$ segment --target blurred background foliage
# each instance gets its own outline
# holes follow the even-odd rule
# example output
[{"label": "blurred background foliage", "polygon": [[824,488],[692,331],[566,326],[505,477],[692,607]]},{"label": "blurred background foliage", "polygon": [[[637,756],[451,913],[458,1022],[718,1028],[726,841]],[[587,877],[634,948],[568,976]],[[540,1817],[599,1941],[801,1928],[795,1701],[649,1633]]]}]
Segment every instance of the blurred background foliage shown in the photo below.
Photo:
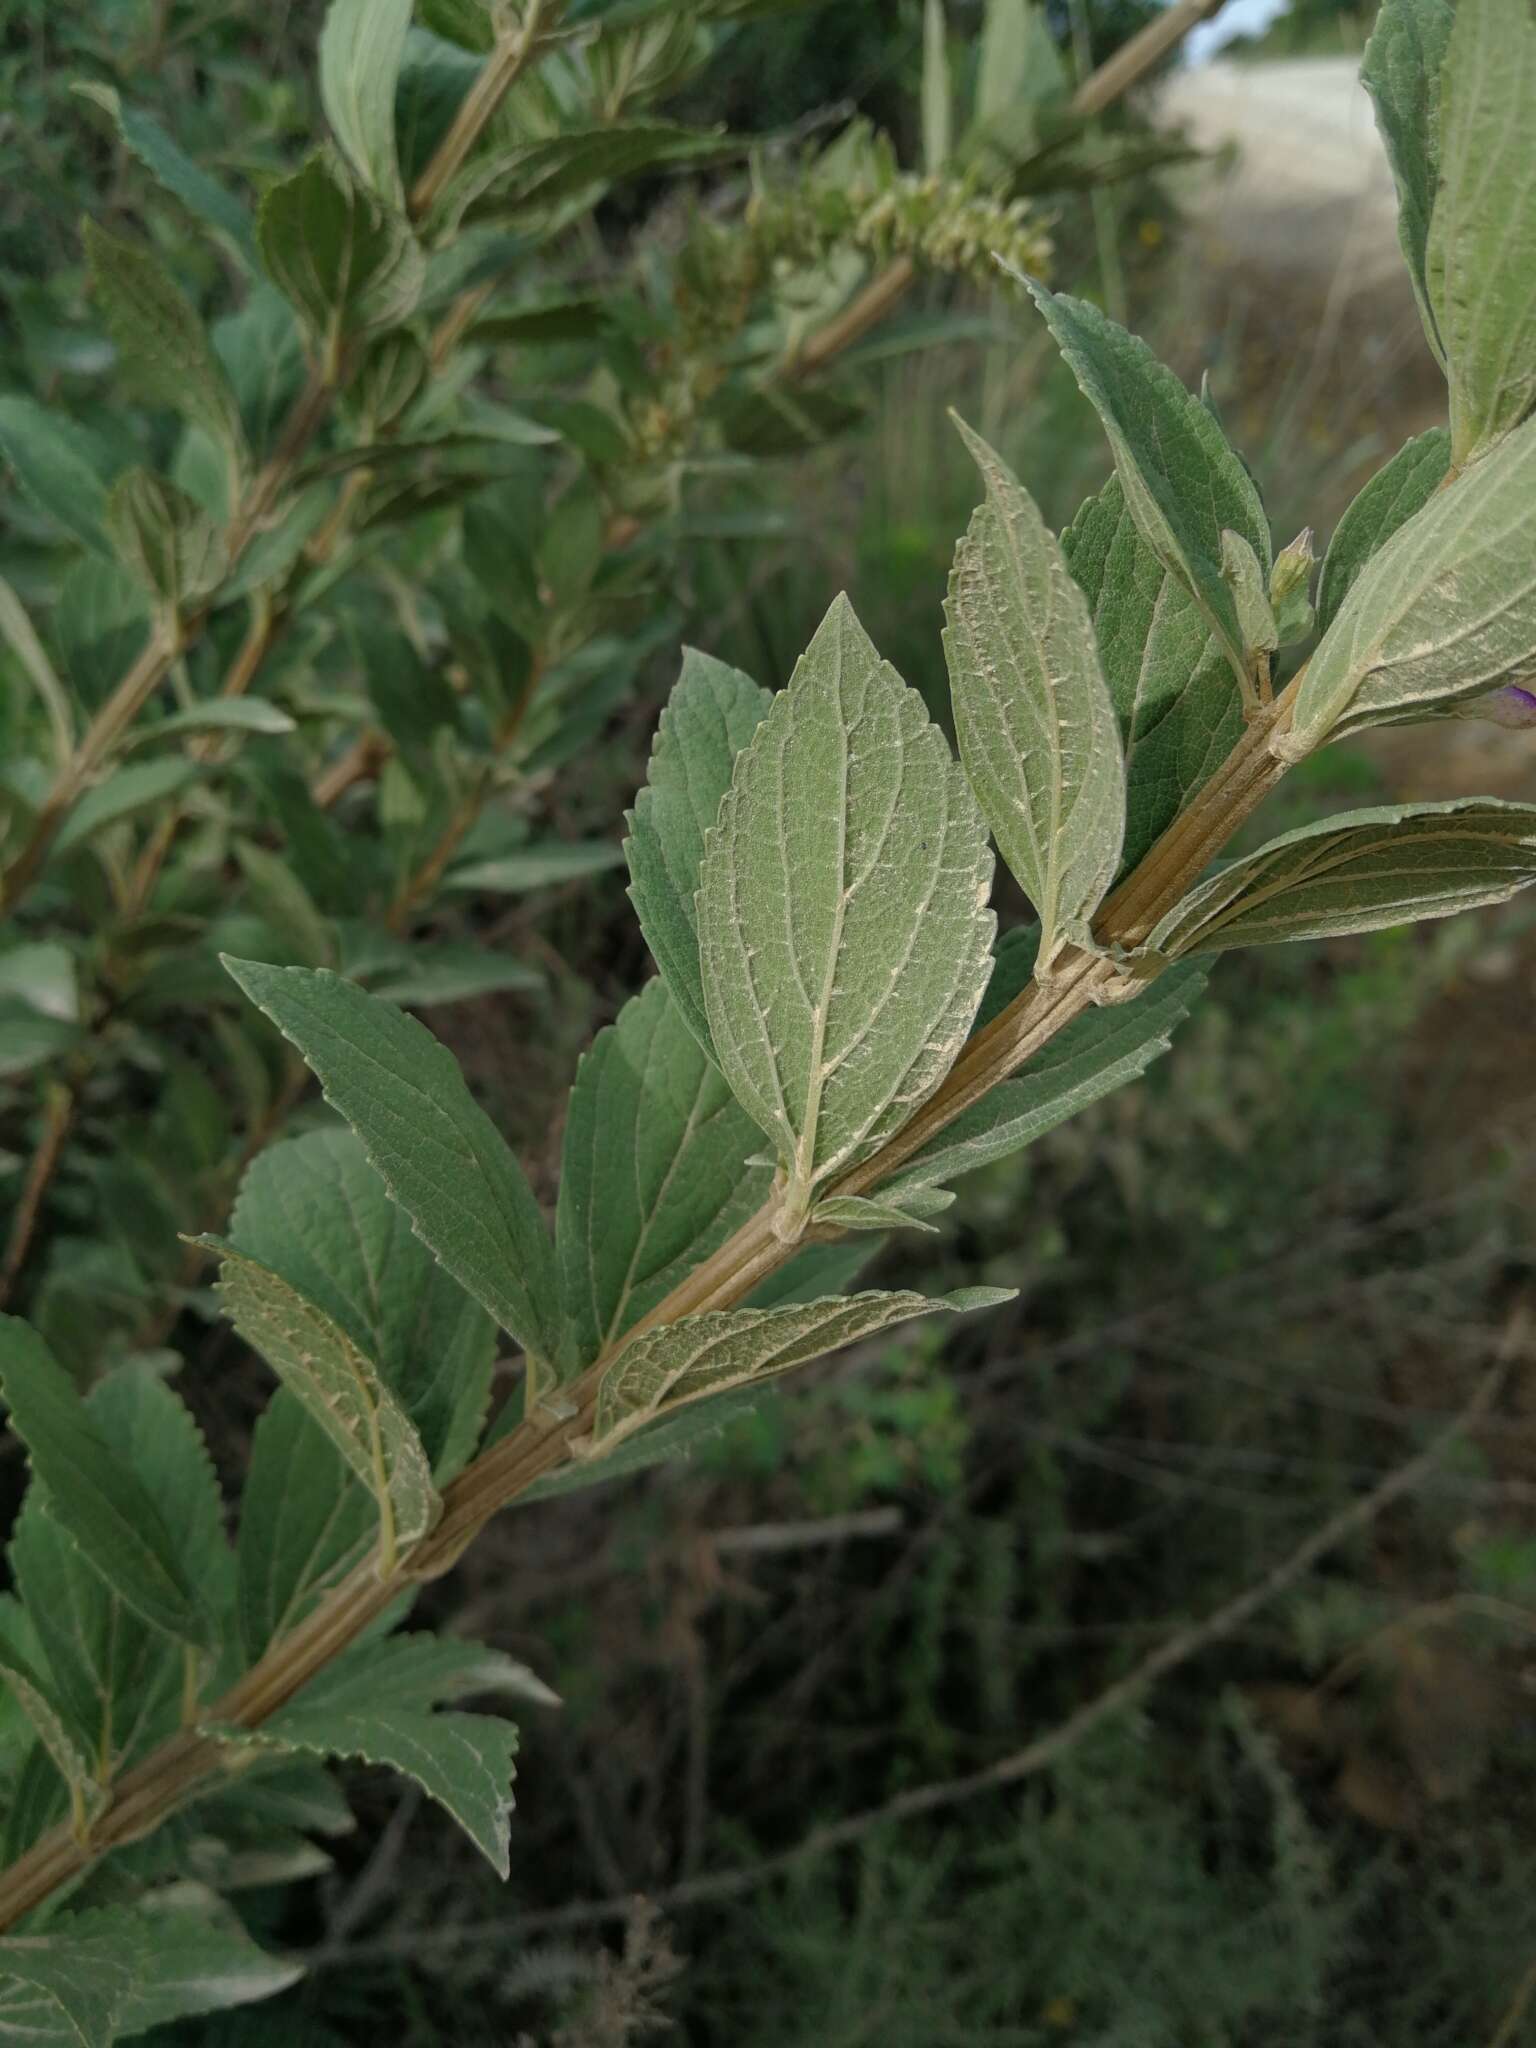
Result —
[{"label": "blurred background foliage", "polygon": [[[941,1347],[925,1335],[871,1346],[757,1410],[679,1471],[505,1517],[424,1609],[533,1661],[566,1703],[525,1730],[509,1888],[391,1780],[358,1778],[356,1832],[327,1843],[327,1868],[241,1897],[259,1935],[307,1953],[312,1975],[279,2003],[161,2039],[316,2048],[339,2042],[620,2044],[647,2039],[805,2048],[1493,2048],[1536,2039],[1536,1370],[1517,1360],[1500,1422],[1270,1608],[1028,1784],[864,1831],[838,1852],[779,1861],[814,1828],[985,1765],[1066,1720],[1151,1648],[1252,1580],[1457,1411],[1534,1281],[1536,922],[1520,907],[1453,925],[1228,959],[1170,1060],[1027,1153],[968,1181],[944,1238],[899,1252],[913,1285],[1005,1281],[1019,1302]],[[920,353],[869,337],[848,363],[859,415],[834,442],[713,477],[707,516],[679,531],[663,597],[623,626],[630,690],[604,703],[576,772],[538,784],[541,841],[616,841],[683,638],[780,684],[834,589],[846,585],[876,642],[943,713],[940,596],[975,483],[945,411],[953,405],[1003,450],[1059,526],[1109,466],[1077,393],[1007,294],[953,279],[922,287]],[[58,397],[108,437],[121,428],[85,307],[78,216],[134,217],[191,290],[217,298],[220,261],[75,91],[80,78],[133,90],[199,163],[233,181],[270,178],[318,131],[309,73],[320,5],[250,0],[11,0],[0,14],[0,385]],[[1208,164],[1049,197],[1057,282],[1115,302],[1191,382],[1208,373],[1282,532],[1330,525],[1364,475],[1443,408],[1406,289],[1354,292],[1342,270],[1260,246],[1210,202]],[[81,1165],[55,1188],[27,1306],[87,1374],[111,1319],[187,1353],[181,1381],[227,1474],[238,1474],[264,1383],[173,1262],[178,1191],[242,1147],[229,1070],[172,1052],[83,1104]],[[476,943],[527,966],[527,985],[432,1010],[482,1097],[550,1188],[560,1135],[543,1120],[590,1038],[649,972],[617,874],[574,875],[473,910]],[[680,120],[815,135],[861,113],[919,155],[923,11],[913,0],[851,0],[736,27],[672,106]],[[1531,794],[1532,758],[1505,734],[1434,727],[1312,762],[1286,786],[1287,806],[1413,794],[1434,748],[1433,790]],[[1146,17],[1134,0],[1052,11],[1062,62],[1098,61]],[[1299,3],[1259,55],[1358,47],[1359,11]],[[642,180],[593,223],[611,247],[667,234],[669,189]],[[9,1105],[0,1194],[17,1199],[46,1101],[22,1089]],[[50,590],[34,522],[17,520],[0,568],[29,597]],[[950,42],[968,62],[981,8],[955,0]],[[458,938],[470,911],[434,905],[428,936]],[[23,1479],[12,1441],[0,1481],[10,1507]]]}]

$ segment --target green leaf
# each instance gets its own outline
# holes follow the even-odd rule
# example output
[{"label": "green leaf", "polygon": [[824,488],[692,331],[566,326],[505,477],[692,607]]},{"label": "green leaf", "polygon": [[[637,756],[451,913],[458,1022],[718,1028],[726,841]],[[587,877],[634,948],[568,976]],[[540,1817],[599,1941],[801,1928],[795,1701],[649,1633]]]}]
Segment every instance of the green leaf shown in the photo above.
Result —
[{"label": "green leaf", "polygon": [[1149,937],[1149,950],[1178,956],[1244,945],[1328,937],[1370,931],[1502,902],[1536,881],[1536,807],[1473,797],[1445,803],[1393,806],[1348,813],[1281,836],[1254,853],[1226,865],[1166,916]]},{"label": "green leaf", "polygon": [[[75,1814],[87,1823],[106,1803],[106,1790],[94,1775],[90,1760],[44,1679],[33,1669],[14,1641],[21,1606],[10,1596],[0,1596],[0,1675],[70,1790]],[[0,2019],[0,2039],[4,2039],[4,2023]]]},{"label": "green leaf", "polygon": [[236,402],[225,371],[213,351],[199,315],[152,251],[112,236],[87,219],[83,234],[93,291],[124,368],[152,402],[175,411],[233,451],[242,447],[242,434]]},{"label": "green leaf", "polygon": [[1454,15],[1446,0],[1384,0],[1361,64],[1361,79],[1372,100],[1397,189],[1399,238],[1431,348],[1443,362],[1444,354],[1426,284],[1426,248],[1438,181],[1440,73]]},{"label": "green leaf", "polygon": [[403,209],[404,198],[395,133],[396,90],[412,11],[412,0],[331,0],[320,36],[318,51],[319,86],[323,109],[340,146],[364,184],[391,208]]},{"label": "green leaf", "polygon": [[440,1483],[452,1476],[474,1450],[488,1402],[496,1338],[492,1319],[434,1259],[386,1190],[355,1133],[328,1128],[270,1146],[247,1168],[231,1219],[230,1238],[237,1248],[280,1275],[339,1325],[359,1351],[375,1362],[383,1380],[411,1417]]},{"label": "green leaf", "polygon": [[376,1534],[376,1514],[370,1492],[354,1478],[325,1431],[313,1422],[300,1399],[281,1388],[256,1425],[242,1499],[237,1556],[240,1635],[248,1663],[256,1662],[273,1640],[297,1626],[327,1589],[364,1557]]},{"label": "green leaf", "polygon": [[397,324],[414,309],[424,278],[424,256],[402,220],[386,212],[329,150],[316,151],[295,174],[268,189],[256,223],[258,242],[269,275],[329,350],[337,350],[341,337]]},{"label": "green leaf", "polygon": [[711,158],[732,146],[719,134],[661,122],[618,122],[589,130],[569,131],[486,151],[473,159],[445,193],[440,210],[448,223],[463,218],[473,222],[511,219],[585,196],[595,189],[663,165]]},{"label": "green leaf", "polygon": [[308,1709],[340,1702],[387,1698],[392,1705],[426,1710],[466,1696],[493,1693],[547,1707],[559,1707],[560,1699],[530,1668],[498,1650],[464,1638],[412,1631],[356,1644],[326,1667],[305,1690],[304,1703]]},{"label": "green leaf", "polygon": [[597,1457],[662,1413],[731,1388],[753,1384],[900,1323],[938,1311],[959,1313],[998,1305],[1013,1298],[1012,1291],[972,1287],[935,1300],[912,1292],[866,1293],[768,1309],[740,1309],[696,1315],[657,1328],[635,1339],[608,1370],[599,1389],[590,1453]]},{"label": "green leaf", "polygon": [[1223,529],[1221,536],[1221,574],[1231,593],[1245,652],[1273,653],[1279,646],[1278,626],[1269,599],[1266,575],[1249,543],[1231,529]]},{"label": "green leaf", "polygon": [[[896,1200],[850,1196],[827,1198],[817,1203],[812,1212],[814,1226],[853,1232],[905,1228],[916,1228],[932,1233],[937,1227],[927,1221],[921,1205],[916,1209],[906,1207]],[[947,1207],[954,1197],[946,1195],[938,1204],[939,1208]]]},{"label": "green leaf", "polygon": [[[689,1404],[634,1432],[599,1459],[576,1459],[525,1489],[515,1502],[516,1507],[628,1478],[662,1464],[689,1460],[697,1449],[719,1438],[732,1423],[753,1412],[758,1403],[751,1388],[727,1392]],[[868,1256],[868,1243],[859,1246],[861,1257]],[[815,1248],[843,1250],[845,1246]]]},{"label": "green leaf", "polygon": [[273,1996],[302,1976],[302,1964],[269,1956],[256,1947],[233,1912],[200,1886],[182,1883],[148,1895],[132,1906],[111,1906],[53,1918],[44,1933],[0,1939],[0,2039],[24,2039],[36,2048],[110,2048],[114,2041],[171,2023]]},{"label": "green leaf", "polygon": [[923,61],[921,87],[921,114],[924,169],[931,175],[941,170],[952,152],[953,91],[949,65],[943,0],[924,0],[923,31]]},{"label": "green leaf", "polygon": [[[419,1783],[465,1830],[502,1877],[508,1876],[511,1788],[518,1733],[511,1722],[485,1715],[431,1710],[447,1674],[438,1666],[427,1673],[409,1646],[416,1638],[398,1638],[375,1645],[372,1655],[348,1658],[321,1676],[259,1728],[216,1730],[233,1744],[347,1757],[395,1768]],[[451,1683],[482,1687],[500,1683],[485,1662],[489,1653],[479,1652],[462,1661]]]},{"label": "green leaf", "polygon": [[[44,1488],[29,1493],[12,1542],[11,1563],[62,1702],[104,1779],[135,1760],[179,1725],[185,1656],[180,1647],[132,1611],[71,1542]],[[199,1586],[207,1608],[220,1626],[233,1598],[233,1560],[224,1537],[222,1497],[203,1441],[187,1409],[170,1388],[148,1370],[124,1367],[98,1384],[87,1403],[91,1419],[158,1506],[186,1580]]]},{"label": "green leaf", "polygon": [[1126,503],[1155,556],[1187,586],[1228,651],[1235,673],[1245,676],[1244,648],[1233,599],[1221,573],[1221,532],[1229,527],[1250,544],[1266,576],[1272,556],[1267,522],[1251,477],[1227,443],[1213,414],[1158,361],[1146,344],[1089,304],[1026,281],[1083,393],[1097,411],[1112,449]]},{"label": "green leaf", "polygon": [[238,733],[266,737],[284,736],[297,730],[294,719],[275,705],[258,697],[211,698],[132,729],[124,748],[135,749],[200,733]]},{"label": "green leaf", "polygon": [[713,1056],[699,961],[697,891],[707,831],[715,824],[737,757],[756,731],[772,698],[741,671],[696,650],[684,648],[681,675],[660,718],[646,780],[627,819],[631,833],[624,846],[631,876],[631,894],[645,939],[683,1019],[705,1050]]},{"label": "green leaf", "polygon": [[487,994],[541,991],[545,984],[540,973],[502,951],[470,944],[417,942],[402,948],[380,967],[358,972],[357,978],[368,981],[374,995],[406,1008],[469,1000]]},{"label": "green leaf", "polygon": [[185,154],[161,125],[141,109],[123,101],[114,88],[90,80],[74,84],[73,90],[103,107],[113,121],[126,147],[191,213],[213,228],[246,268],[254,274],[259,269],[250,209]]},{"label": "green leaf", "polygon": [[887,1197],[901,1198],[906,1191],[935,1185],[1021,1149],[1091,1104],[1139,1076],[1169,1047],[1172,1033],[1185,1018],[1205,983],[1200,969],[1174,969],[1132,1001],[1087,1011],[1033,1056],[1015,1076],[998,1084],[899,1169],[882,1188]]},{"label": "green leaf", "polygon": [[222,529],[204,508],[171,482],[140,466],[127,471],[114,483],[107,500],[106,527],[115,552],[162,613],[176,619],[214,589],[224,574],[227,558]]},{"label": "green leaf", "polygon": [[974,122],[981,129],[1002,123],[1017,107],[1031,105],[1060,96],[1066,88],[1066,75],[1042,8],[1032,0],[987,0],[977,52]]},{"label": "green leaf", "polygon": [[1101,664],[1118,717],[1125,751],[1126,823],[1122,870],[1135,866],[1228,754],[1243,730],[1242,698],[1221,643],[1184,583],[1158,560],[1131,516],[1119,478],[1113,476],[1101,492],[1086,502],[1061,540],[1063,553],[1090,605]]},{"label": "green leaf", "polygon": [[623,863],[622,847],[611,841],[568,842],[553,840],[521,848],[510,855],[470,862],[453,870],[445,880],[443,888],[503,894],[521,894],[607,871]]},{"label": "green leaf", "polygon": [[1439,177],[1424,256],[1428,292],[1444,350],[1450,391],[1452,460],[1460,467],[1484,455],[1525,418],[1536,403],[1536,125],[1536,22],[1529,0],[1459,0],[1442,63],[1437,123]]},{"label": "green leaf", "polygon": [[1405,720],[1529,675],[1536,664],[1536,425],[1535,419],[1511,434],[1471,471],[1437,493],[1380,548],[1359,575],[1310,661],[1296,701],[1290,736],[1276,750],[1296,758],[1322,742],[1368,725]]},{"label": "green leaf", "polygon": [[374,1498],[381,1522],[381,1570],[393,1569],[397,1545],[406,1550],[432,1527],[441,1510],[425,1449],[405,1409],[386,1386],[375,1362],[355,1344],[345,1329],[281,1275],[222,1240],[205,1235],[194,1241],[219,1255],[222,1305],[244,1339],[263,1355],[286,1387],[300,1400]]},{"label": "green leaf", "polygon": [[68,1378],[34,1330],[16,1318],[0,1317],[0,1388],[11,1411],[11,1425],[27,1446],[32,1471],[47,1489],[54,1512],[90,1564],[134,1612],[170,1635],[203,1648],[214,1641],[213,1623],[184,1571],[178,1549],[154,1500],[130,1465],[116,1457]]},{"label": "green leaf", "polygon": [[731,1090],[775,1145],[786,1170],[785,1218],[792,1229],[823,1182],[872,1154],[940,1084],[964,1041],[988,976],[994,918],[985,907],[992,867],[984,826],[964,777],[919,699],[875,651],[845,598],[838,599],[743,754],[706,845],[699,898],[701,964],[711,1039]]},{"label": "green leaf", "polygon": [[50,519],[93,551],[106,556],[112,552],[105,533],[106,487],[113,466],[109,452],[88,432],[59,411],[46,409],[31,398],[11,393],[0,397],[0,447],[24,494]]},{"label": "green leaf", "polygon": [[1338,521],[1319,578],[1316,622],[1319,633],[1326,632],[1365,564],[1386,541],[1431,499],[1444,479],[1450,464],[1450,438],[1446,428],[1433,428],[1409,440],[1385,466],[1365,484]]},{"label": "green leaf", "polygon": [[1101,669],[1087,602],[1033,501],[990,447],[961,427],[988,491],[956,553],[945,604],[945,643],[957,737],[964,768],[1002,855],[1036,909],[1041,929],[1038,967],[1047,971],[1063,945],[1089,943],[1089,925],[1119,866],[1126,805],[1124,769],[1114,707]]},{"label": "green leaf", "polygon": [[152,808],[178,794],[198,777],[198,765],[185,758],[170,758],[129,764],[112,768],[105,779],[78,801],[54,841],[53,858],[60,858],[86,845],[96,834],[148,808]]},{"label": "green leaf", "polygon": [[659,979],[623,1008],[616,1024],[599,1034],[580,1064],[568,1107],[557,1212],[557,1239],[566,1308],[579,1362],[585,1363],[642,1317],[756,1210],[768,1192],[770,1172],[745,1164],[759,1142],[757,1130],[698,1044]]},{"label": "green leaf", "polygon": [[397,1009],[333,974],[229,960],[226,964],[237,983],[299,1049],[320,1079],[328,1100],[358,1133],[373,1165],[436,1258],[538,1362],[553,1360],[558,1344],[558,1287],[552,1245],[526,1179],[506,1143],[472,1098],[451,1055],[425,1028]]}]

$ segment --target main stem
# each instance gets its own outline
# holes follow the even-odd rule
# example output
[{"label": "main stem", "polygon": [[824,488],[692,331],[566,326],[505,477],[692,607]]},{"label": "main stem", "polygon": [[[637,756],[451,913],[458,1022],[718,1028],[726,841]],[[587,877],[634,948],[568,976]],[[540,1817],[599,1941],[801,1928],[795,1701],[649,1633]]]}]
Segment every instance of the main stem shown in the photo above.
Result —
[{"label": "main stem", "polygon": [[[438,1526],[394,1570],[381,1574],[377,1559],[358,1565],[301,1624],[277,1642],[205,1715],[209,1722],[253,1726],[265,1721],[375,1621],[410,1581],[432,1578],[448,1570],[492,1516],[570,1458],[572,1441],[590,1430],[599,1386],[620,1350],[646,1329],[738,1303],[797,1250],[775,1233],[776,1205],[772,1201],[561,1393],[561,1413],[536,1407],[514,1430],[475,1459],[446,1491]],[[1095,927],[1100,942],[1126,948],[1140,944],[1280,779],[1285,767],[1269,751],[1269,740],[1288,724],[1299,679],[1254,717],[1224,765],[1106,903]],[[1105,955],[1075,952],[1045,984],[1034,983],[968,1043],[941,1088],[879,1153],[841,1178],[833,1192],[860,1193],[874,1187],[1095,1002],[1112,997],[1124,971]],[[9,1927],[105,1851],[150,1832],[226,1761],[226,1749],[191,1727],[178,1733],[122,1780],[84,1847],[64,1824],[51,1830],[0,1876],[0,1930]]]}]

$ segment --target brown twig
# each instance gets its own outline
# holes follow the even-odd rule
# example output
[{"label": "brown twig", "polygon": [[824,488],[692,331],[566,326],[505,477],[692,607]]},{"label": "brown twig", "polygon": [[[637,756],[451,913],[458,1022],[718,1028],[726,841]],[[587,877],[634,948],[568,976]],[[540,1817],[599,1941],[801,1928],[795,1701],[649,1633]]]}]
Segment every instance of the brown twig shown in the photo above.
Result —
[{"label": "brown twig", "polygon": [[465,97],[440,145],[410,191],[408,206],[412,220],[421,220],[429,211],[466,160],[482,132],[544,40],[544,0],[528,0],[522,21],[516,31],[493,48]]},{"label": "brown twig", "polygon": [[75,1085],[51,1082],[44,1091],[42,1128],[13,1217],[0,1272],[0,1307],[6,1303],[24,1267],[49,1187],[59,1164],[79,1096]]}]

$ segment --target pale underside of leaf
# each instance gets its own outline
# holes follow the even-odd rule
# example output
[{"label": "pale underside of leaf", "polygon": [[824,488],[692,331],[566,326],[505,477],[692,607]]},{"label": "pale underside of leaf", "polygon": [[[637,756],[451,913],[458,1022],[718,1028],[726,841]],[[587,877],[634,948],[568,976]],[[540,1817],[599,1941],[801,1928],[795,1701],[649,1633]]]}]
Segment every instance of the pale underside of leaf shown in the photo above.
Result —
[{"label": "pale underside of leaf", "polygon": [[774,1143],[789,1178],[788,1205],[803,1212],[818,1184],[875,1150],[937,1088],[963,1043],[988,975],[993,918],[985,906],[991,866],[984,827],[964,778],[919,700],[879,658],[843,598],[836,603],[740,761],[708,843],[699,900],[701,957],[711,1035],[721,1067],[738,1099]]},{"label": "pale underside of leaf", "polygon": [[1088,926],[1119,865],[1125,814],[1124,768],[1115,712],[1101,669],[1087,602],[1033,502],[987,445],[966,430],[966,440],[985,480],[987,493],[957,551],[946,600],[945,644],[960,755],[1004,859],[1034,904],[1041,927],[1039,966],[1047,970],[1062,945],[1088,943]]},{"label": "pale underside of leaf", "polygon": [[711,1395],[765,1379],[899,1323],[934,1312],[961,1312],[995,1305],[1012,1297],[1005,1291],[977,1287],[934,1300],[911,1292],[867,1293],[769,1309],[710,1312],[655,1329],[633,1341],[606,1374],[599,1390],[592,1442],[592,1452],[597,1456],[660,1414]]},{"label": "pale underside of leaf", "polygon": [[1536,880],[1536,807],[1477,798],[1435,804],[1394,806],[1352,813],[1283,836],[1226,868],[1194,892],[1152,932],[1150,950],[1181,955],[1243,945],[1325,937],[1374,930],[1504,901]]}]

